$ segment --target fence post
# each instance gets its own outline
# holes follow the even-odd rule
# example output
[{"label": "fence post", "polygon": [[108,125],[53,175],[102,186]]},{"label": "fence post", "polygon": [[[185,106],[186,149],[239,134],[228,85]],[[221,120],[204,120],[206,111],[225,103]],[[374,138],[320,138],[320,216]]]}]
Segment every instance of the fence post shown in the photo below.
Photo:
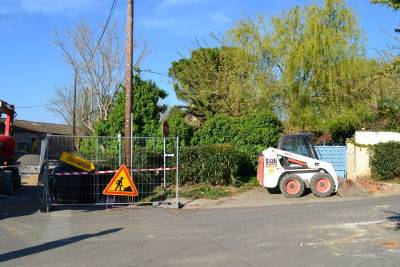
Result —
[{"label": "fence post", "polygon": [[[95,196],[96,202],[99,202],[99,181],[98,176],[99,175],[95,174]],[[95,153],[96,153],[95,157],[95,161],[97,166],[99,165],[99,138],[98,136],[94,137],[96,138]]]},{"label": "fence post", "polygon": [[163,187],[165,191],[166,188],[166,139],[167,138],[163,137],[163,169],[164,167],[163,174]]},{"label": "fence post", "polygon": [[118,164],[119,162],[118,166],[121,166],[122,158],[122,153],[121,155],[122,149],[121,139],[121,135],[119,132],[118,137]]},{"label": "fence post", "polygon": [[45,212],[49,212],[50,210],[50,205],[48,199],[50,195],[49,192],[49,185],[48,181],[49,173],[49,167],[48,163],[49,159],[49,153],[48,148],[49,136],[48,134],[44,140],[43,147],[42,147],[44,150],[43,156],[43,160],[42,164],[44,164],[43,167],[44,190],[43,199]]},{"label": "fence post", "polygon": [[176,139],[176,208],[179,209],[179,136],[177,136]]}]

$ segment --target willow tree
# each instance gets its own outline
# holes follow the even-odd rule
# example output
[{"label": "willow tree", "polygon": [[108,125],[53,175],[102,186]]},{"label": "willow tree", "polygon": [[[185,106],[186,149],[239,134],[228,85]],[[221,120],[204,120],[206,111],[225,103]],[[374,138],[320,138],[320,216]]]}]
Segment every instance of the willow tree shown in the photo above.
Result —
[{"label": "willow tree", "polygon": [[[353,75],[355,66],[358,60],[363,58],[363,48],[361,40],[361,31],[351,10],[345,6],[344,0],[326,0],[323,6],[311,5],[304,8],[296,7],[279,16],[272,17],[269,26],[261,16],[256,20],[243,20],[234,28],[230,31],[228,36],[233,43],[242,44],[243,49],[256,54],[260,65],[264,67],[267,76],[273,74],[274,80],[266,88],[266,94],[279,96],[274,99],[276,107],[282,117],[287,118],[290,125],[296,129],[318,128],[322,120],[335,114],[340,114],[344,109],[355,105],[352,88],[354,79]],[[271,90],[275,90],[275,94],[271,94]]]}]

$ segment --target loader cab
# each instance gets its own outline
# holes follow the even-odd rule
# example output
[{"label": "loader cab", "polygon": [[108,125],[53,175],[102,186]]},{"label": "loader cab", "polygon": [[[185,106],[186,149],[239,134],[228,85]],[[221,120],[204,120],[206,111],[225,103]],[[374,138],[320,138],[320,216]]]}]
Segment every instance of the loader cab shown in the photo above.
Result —
[{"label": "loader cab", "polygon": [[293,153],[316,159],[318,159],[318,156],[315,149],[313,141],[314,137],[314,134],[310,133],[300,133],[296,134],[288,134],[282,135],[279,141],[278,148],[278,149],[287,151]]}]

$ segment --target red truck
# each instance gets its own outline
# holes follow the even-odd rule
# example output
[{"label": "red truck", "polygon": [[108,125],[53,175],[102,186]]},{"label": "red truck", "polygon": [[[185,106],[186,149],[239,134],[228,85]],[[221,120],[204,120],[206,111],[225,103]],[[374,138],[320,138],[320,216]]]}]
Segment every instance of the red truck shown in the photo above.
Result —
[{"label": "red truck", "polygon": [[14,105],[11,105],[4,101],[0,100],[0,119],[4,113],[5,114],[4,129],[4,133],[0,133],[0,195],[5,195],[10,196],[21,184],[21,177],[19,173],[18,164],[16,160],[16,143],[12,135],[12,130],[13,120],[16,116],[15,108]]}]

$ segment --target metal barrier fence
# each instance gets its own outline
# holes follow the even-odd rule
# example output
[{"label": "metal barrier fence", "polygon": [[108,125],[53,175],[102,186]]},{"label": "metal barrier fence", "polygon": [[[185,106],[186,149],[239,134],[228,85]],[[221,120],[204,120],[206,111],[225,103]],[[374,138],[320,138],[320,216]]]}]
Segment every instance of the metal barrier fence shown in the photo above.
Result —
[{"label": "metal barrier fence", "polygon": [[347,146],[316,146],[316,149],[319,159],[328,162],[332,164],[338,176],[345,178],[347,177]]},{"label": "metal barrier fence", "polygon": [[[42,144],[40,177],[38,185],[38,192],[44,208],[48,211],[52,206],[63,205],[111,205],[134,204],[150,204],[155,205],[168,203],[178,206],[178,174],[179,142],[178,138],[149,137],[135,137],[131,138],[113,137],[56,136],[52,135],[43,140]],[[114,196],[104,195],[103,191],[122,164],[126,165],[138,192],[138,196]],[[59,160],[63,152],[69,153],[92,162],[96,167],[91,171],[82,171]],[[125,162],[125,142],[131,142],[131,162]]]}]

